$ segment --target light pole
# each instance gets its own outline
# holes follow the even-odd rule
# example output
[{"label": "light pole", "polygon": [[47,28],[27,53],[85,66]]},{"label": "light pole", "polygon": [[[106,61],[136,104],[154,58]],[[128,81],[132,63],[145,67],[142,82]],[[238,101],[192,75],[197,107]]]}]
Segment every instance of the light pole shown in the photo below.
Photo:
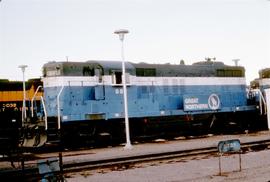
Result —
[{"label": "light pole", "polygon": [[25,102],[26,98],[26,94],[25,85],[25,76],[24,72],[25,74],[25,68],[28,66],[26,65],[20,65],[19,68],[21,68],[23,75],[23,99],[22,114],[22,123],[25,121],[26,117],[26,110],[25,106],[26,108],[26,102],[25,104],[26,100]]},{"label": "light pole", "polygon": [[129,123],[128,112],[127,97],[126,80],[125,66],[124,49],[124,35],[128,33],[129,33],[129,31],[124,29],[119,29],[121,30],[116,30],[114,33],[119,35],[119,38],[121,42],[121,47],[122,65],[122,77],[123,89],[124,107],[125,122],[126,138],[126,144],[124,148],[125,149],[132,149],[132,147],[130,139]]}]

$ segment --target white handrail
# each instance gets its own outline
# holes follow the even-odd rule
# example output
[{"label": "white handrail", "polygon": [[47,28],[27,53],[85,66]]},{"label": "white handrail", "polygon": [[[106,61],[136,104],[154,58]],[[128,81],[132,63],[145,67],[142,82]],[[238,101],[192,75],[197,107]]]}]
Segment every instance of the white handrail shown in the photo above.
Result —
[{"label": "white handrail", "polygon": [[58,119],[58,128],[59,130],[61,126],[60,125],[61,121],[60,112],[60,96],[63,90],[64,86],[62,86],[57,96],[57,105]]},{"label": "white handrail", "polygon": [[40,98],[44,111],[44,118],[45,116],[44,120],[45,126],[45,130],[49,129],[48,128],[47,115],[46,106],[45,105],[44,98],[41,96],[37,96],[37,98]]},{"label": "white handrail", "polygon": [[43,106],[45,118],[44,117],[45,123],[45,130],[49,129],[48,128],[47,115],[47,113],[45,105],[44,100],[42,96],[39,96],[41,100]]},{"label": "white handrail", "polygon": [[266,114],[267,110],[266,101],[260,89],[255,89],[253,90],[259,94],[259,98],[260,110],[261,114],[263,114],[262,103],[263,101],[264,107],[264,114]]},{"label": "white handrail", "polygon": [[43,86],[39,85],[36,90],[31,100],[31,114],[33,118],[34,114],[33,103],[35,96],[36,98],[36,95],[38,92],[40,88],[43,88],[41,87]]}]

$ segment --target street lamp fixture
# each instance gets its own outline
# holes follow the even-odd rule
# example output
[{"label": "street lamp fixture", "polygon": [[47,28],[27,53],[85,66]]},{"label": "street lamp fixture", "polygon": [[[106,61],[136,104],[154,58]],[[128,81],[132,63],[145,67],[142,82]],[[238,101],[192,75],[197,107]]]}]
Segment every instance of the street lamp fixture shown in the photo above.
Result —
[{"label": "street lamp fixture", "polygon": [[26,119],[26,102],[25,104],[26,100],[26,96],[25,81],[25,70],[27,67],[27,65],[20,65],[19,68],[21,68],[23,75],[23,99],[22,114],[22,124]]},{"label": "street lamp fixture", "polygon": [[114,33],[119,35],[119,38],[121,42],[121,48],[122,66],[122,76],[123,90],[124,108],[125,123],[126,137],[126,144],[124,148],[125,149],[132,149],[132,147],[130,139],[129,123],[128,112],[127,96],[126,81],[125,65],[124,50],[124,35],[128,33],[129,33],[129,31],[125,29],[118,29],[120,30],[116,30]]}]

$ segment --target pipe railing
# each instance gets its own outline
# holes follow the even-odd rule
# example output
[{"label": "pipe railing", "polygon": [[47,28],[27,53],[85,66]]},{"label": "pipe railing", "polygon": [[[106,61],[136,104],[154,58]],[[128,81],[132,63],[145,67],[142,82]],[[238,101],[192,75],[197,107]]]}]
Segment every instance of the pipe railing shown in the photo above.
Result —
[{"label": "pipe railing", "polygon": [[259,94],[259,99],[260,111],[261,115],[264,114],[266,115],[267,111],[267,108],[266,101],[261,91],[262,90],[256,89],[253,90],[253,91]]},{"label": "pipe railing", "polygon": [[33,118],[34,116],[34,105],[33,107],[34,99],[36,98],[40,98],[43,108],[44,114],[44,118],[45,116],[44,120],[45,130],[49,129],[48,128],[47,115],[46,107],[45,105],[44,98],[41,96],[36,96],[40,88],[43,88],[41,87],[43,86],[39,85],[36,90],[31,100],[31,114]]},{"label": "pipe railing", "polygon": [[64,86],[62,86],[57,96],[57,106],[58,120],[58,129],[62,128],[61,127],[60,125],[61,123],[60,108],[60,96],[64,88]]},{"label": "pipe railing", "polygon": [[38,92],[40,88],[43,88],[41,87],[43,86],[39,85],[36,90],[31,100],[31,115],[33,118],[34,114],[34,109],[33,105],[34,99],[35,99]]},{"label": "pipe railing", "polygon": [[47,115],[47,113],[44,100],[42,96],[39,96],[41,100],[43,106],[44,112],[45,117],[44,115],[45,119],[44,117],[45,124],[45,130],[49,129],[48,128]]}]

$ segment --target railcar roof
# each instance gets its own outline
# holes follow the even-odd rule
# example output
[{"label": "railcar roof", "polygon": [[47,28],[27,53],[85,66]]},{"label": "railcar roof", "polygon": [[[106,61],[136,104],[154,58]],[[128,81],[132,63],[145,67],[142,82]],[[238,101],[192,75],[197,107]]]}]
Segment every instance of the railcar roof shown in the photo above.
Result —
[{"label": "railcar roof", "polygon": [[191,65],[179,64],[157,64],[139,63],[135,64],[134,62],[133,66],[137,69],[144,69],[147,71],[140,71],[140,74],[146,76],[145,74],[148,74],[145,72],[149,72],[150,69],[154,69],[155,71],[154,75],[159,76],[190,76],[194,77],[209,76],[217,76],[217,70],[241,70],[244,74],[244,68],[239,66],[228,66],[221,62],[205,61],[201,62],[198,62]]},{"label": "railcar roof", "polygon": [[201,67],[203,68],[207,67],[212,68],[218,68],[227,67],[238,68],[242,66],[236,66],[238,67],[225,65],[223,62],[204,61],[201,62],[197,62],[190,65],[182,64],[172,64],[168,63],[162,64],[152,64],[141,62],[143,63],[131,63],[135,66],[134,67],[140,68],[144,67],[145,68],[165,68],[163,69],[170,68],[185,68],[190,67],[197,68]]},{"label": "railcar roof", "polygon": [[[55,62],[55,61],[44,64],[44,67],[50,66],[61,65],[74,65],[78,66],[79,65],[86,66],[95,64],[98,65],[102,66],[103,69],[121,69],[122,67],[122,62],[120,61],[102,60],[89,60],[85,62]],[[127,62],[126,61],[125,67],[126,65],[126,69],[132,69],[134,68],[131,63]]]},{"label": "railcar roof", "polygon": [[[138,63],[126,62],[125,64],[126,68],[126,72],[130,73],[131,75],[144,76],[190,76],[194,77],[209,76],[217,76],[217,74],[229,77],[230,76],[239,76],[243,77],[245,72],[243,67],[239,66],[230,66],[226,65],[222,62],[210,61],[201,61],[203,62],[198,62],[191,65],[179,64],[160,64]],[[99,68],[98,67],[102,68],[103,74],[108,75],[115,71],[122,71],[122,61],[102,60],[90,60],[85,62],[53,62],[45,64],[44,67],[51,68],[59,66],[70,67],[70,69],[64,69],[66,70],[65,74],[69,75],[78,76],[82,75],[81,71],[72,68],[73,66],[82,69],[85,67]],[[238,71],[240,73],[232,73]]]},{"label": "railcar roof", "polygon": [[[86,62],[89,63],[95,63],[101,65],[103,69],[117,69],[121,70],[122,68],[122,61],[116,61],[100,60],[90,60]],[[125,68],[128,69],[134,69],[133,65],[130,62],[126,62],[125,64]]]},{"label": "railcar roof", "polygon": [[[182,64],[169,64],[171,63],[159,64],[143,63],[139,63],[125,62],[125,65],[126,69],[143,68],[155,68],[166,69],[171,68],[169,69],[178,68],[185,68],[190,67],[197,68],[201,67],[205,68],[208,67],[213,69],[214,68],[230,67],[231,68],[243,68],[240,66],[230,66],[226,65],[222,62],[210,61],[200,61],[202,62],[197,62],[190,65]],[[104,69],[121,69],[122,67],[122,61],[120,61],[114,60],[116,61],[108,60],[88,60],[90,61],[82,62],[55,62],[55,61],[44,64],[44,67],[58,65],[62,65],[60,64],[67,65],[81,65],[96,64],[100,65]]]}]

